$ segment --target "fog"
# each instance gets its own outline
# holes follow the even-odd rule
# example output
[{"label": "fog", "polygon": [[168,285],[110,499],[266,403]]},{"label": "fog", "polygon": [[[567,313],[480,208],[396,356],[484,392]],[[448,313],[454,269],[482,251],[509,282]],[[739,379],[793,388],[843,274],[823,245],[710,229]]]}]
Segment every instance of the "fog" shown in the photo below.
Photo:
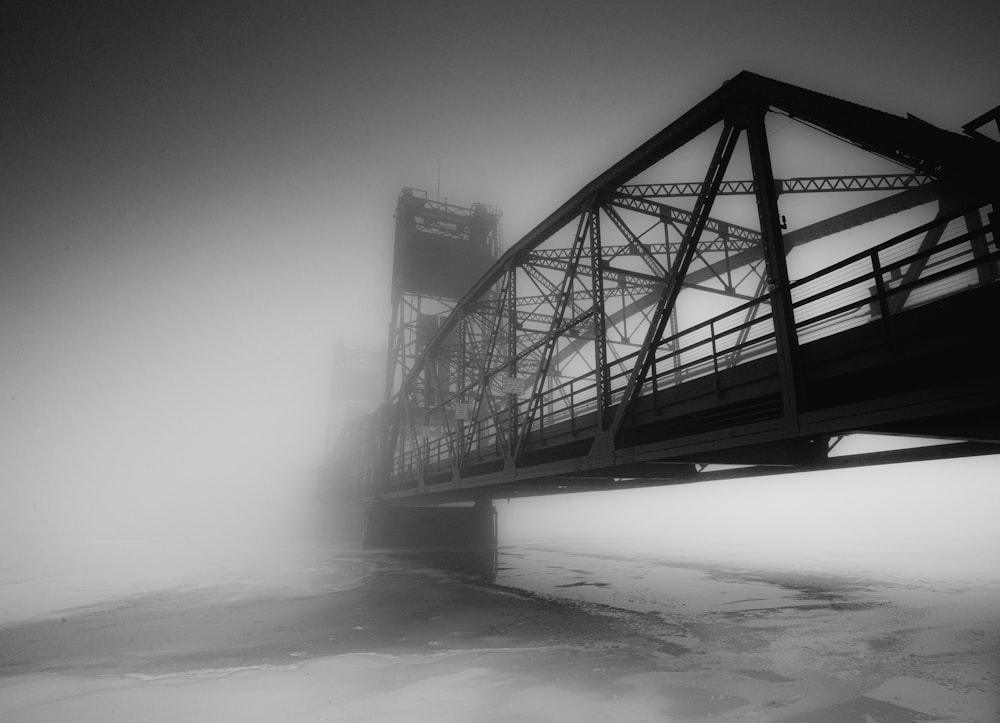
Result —
[{"label": "fog", "polygon": [[[385,338],[394,203],[402,185],[420,187],[460,204],[485,203],[500,207],[508,246],[591,178],[744,68],[954,128],[996,103],[995,5],[964,2],[966,25],[939,22],[956,16],[950,4],[920,3],[898,19],[896,11],[859,4],[865,23],[841,3],[802,10],[799,3],[778,3],[746,13],[741,3],[632,3],[625,7],[438,3],[216,5],[115,3],[65,8],[16,1],[1,8],[0,200],[4,209],[0,262],[0,538],[5,569],[85,570],[105,559],[108,542],[128,541],[167,576],[186,565],[260,558],[261,550],[295,544],[315,528],[315,481],[326,447],[330,377],[337,340],[379,345]],[[958,531],[977,529],[998,499],[986,480],[995,462],[983,459],[956,488],[928,467],[818,480],[741,481],[601,498],[599,519],[571,497],[516,504],[520,515],[503,513],[512,534],[570,534],[594,521],[718,541],[773,540],[814,532],[886,535],[944,508]],[[922,492],[909,494],[916,475]]]},{"label": "fog", "polygon": [[[856,469],[705,482],[671,487],[571,494],[541,499],[498,501],[501,537],[510,540],[577,545],[589,550],[642,550],[667,558],[746,566],[873,575],[881,580],[903,578],[943,581],[997,580],[1000,539],[994,513],[1000,500],[1000,488],[997,484],[998,456],[910,463]],[[884,440],[866,440],[866,446],[889,446]]]}]

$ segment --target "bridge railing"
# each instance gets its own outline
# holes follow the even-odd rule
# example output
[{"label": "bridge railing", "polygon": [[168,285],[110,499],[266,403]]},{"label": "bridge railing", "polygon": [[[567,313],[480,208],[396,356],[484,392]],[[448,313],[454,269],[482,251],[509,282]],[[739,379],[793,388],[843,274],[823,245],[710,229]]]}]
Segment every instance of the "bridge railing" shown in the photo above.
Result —
[{"label": "bridge railing", "polygon": [[658,395],[664,389],[691,381],[774,353],[775,347],[768,296],[741,305],[730,311],[660,341],[656,346],[649,378],[644,385],[641,393],[653,395],[654,406],[658,408]]},{"label": "bridge railing", "polygon": [[[988,207],[961,208],[789,284],[798,339],[803,344],[881,319],[885,324],[892,315],[997,279],[1000,254]],[[658,397],[663,390],[777,353],[770,293],[663,339],[655,344],[652,367],[640,393],[652,395],[655,412],[660,413]],[[395,458],[392,472],[398,489],[414,485],[420,476],[455,468],[458,458],[466,462],[503,458],[509,447],[510,410],[502,407],[506,400],[499,396],[488,415],[466,422],[444,436],[418,444]],[[540,400],[519,399],[515,411],[521,424],[536,403],[532,423],[532,444],[541,446],[593,434],[598,424],[597,386],[593,372],[578,377],[549,383]],[[612,406],[620,403],[639,354],[635,351],[607,364]]]},{"label": "bridge railing", "polygon": [[[576,437],[582,433],[593,432],[597,426],[597,385],[592,375],[568,380],[553,387],[539,405],[538,424],[539,440],[542,444],[562,436]],[[545,437],[547,428],[550,436]]]},{"label": "bridge railing", "polygon": [[[880,318],[885,319],[895,314],[976,286],[995,276],[997,254],[996,241],[991,252],[987,246],[987,233],[992,234],[992,224],[983,222],[983,208],[959,210],[899,235],[877,246],[794,282],[791,286],[799,342],[804,343],[842,332]],[[970,224],[969,217],[979,219],[979,224]]]}]

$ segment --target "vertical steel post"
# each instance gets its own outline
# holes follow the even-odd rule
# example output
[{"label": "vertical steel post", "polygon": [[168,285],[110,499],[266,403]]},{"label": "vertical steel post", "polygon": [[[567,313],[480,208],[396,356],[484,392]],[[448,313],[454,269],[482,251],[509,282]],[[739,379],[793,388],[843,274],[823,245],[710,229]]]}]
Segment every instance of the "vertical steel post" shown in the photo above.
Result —
[{"label": "vertical steel post", "polygon": [[659,407],[658,398],[659,388],[657,364],[656,354],[654,353],[651,363],[651,376],[653,400],[653,408],[654,416],[659,416]]},{"label": "vertical steel post", "polygon": [[709,329],[710,330],[711,346],[713,369],[713,383],[714,391],[717,397],[720,396],[718,355],[715,325],[714,321],[711,321]]},{"label": "vertical steel post", "polygon": [[[580,217],[565,275],[558,286],[539,276],[543,284],[550,285],[550,292],[556,297],[555,308],[548,330],[549,339],[545,342],[525,414],[519,421],[519,438],[514,448],[513,456],[517,457],[529,434],[537,412],[541,425],[544,418],[545,385],[549,378],[548,373],[559,339],[558,331],[563,321],[566,309],[572,297],[579,264],[589,227],[589,213],[584,213]],[[523,269],[531,275],[531,267],[526,265]]]},{"label": "vertical steel post", "polygon": [[[516,264],[512,262],[508,271],[507,319],[508,335],[508,376],[512,378],[517,377],[518,370],[517,359],[517,307]],[[508,396],[508,442],[506,446],[512,457],[517,444],[518,434],[518,395],[511,392]]]},{"label": "vertical steel post", "polygon": [[603,275],[603,260],[600,227],[600,206],[595,204],[590,215],[591,288],[593,309],[593,327],[595,348],[594,352],[595,396],[597,404],[597,437],[603,436],[606,430],[608,411],[611,405],[609,370],[607,362],[607,337]]},{"label": "vertical steel post", "polygon": [[[468,362],[468,320],[466,315],[463,311],[458,328],[459,343],[458,354],[457,386],[455,421],[454,442],[452,446],[454,477],[457,483],[461,486],[461,472],[465,462],[465,440],[468,415],[466,384],[466,370]],[[459,419],[458,408],[460,404],[463,409],[463,418]]]},{"label": "vertical steel post", "polygon": [[[679,385],[682,381],[682,374],[680,368],[682,363],[680,351],[679,327],[677,319],[677,314],[671,312],[669,320],[669,335],[674,341],[667,347],[672,354],[674,373],[674,384]],[[655,358],[655,350],[654,352],[654,360]]]},{"label": "vertical steel post", "polygon": [[575,379],[571,379],[569,385],[569,402],[570,416],[571,436],[575,437],[576,433],[576,429],[575,422],[576,424],[575,409],[575,391],[574,389]]},{"label": "vertical steel post", "polygon": [[892,341],[890,319],[890,308],[888,298],[888,290],[885,285],[883,272],[877,251],[873,251],[870,256],[873,272],[876,300],[883,332],[887,344],[891,349]]},{"label": "vertical steel post", "polygon": [[760,224],[776,338],[780,377],[782,381],[784,417],[787,431],[795,433],[799,429],[798,415],[801,398],[801,376],[798,369],[798,343],[779,213],[777,205],[777,197],[764,121],[767,108],[758,106],[748,110],[746,121],[748,145],[753,176],[756,202]]}]

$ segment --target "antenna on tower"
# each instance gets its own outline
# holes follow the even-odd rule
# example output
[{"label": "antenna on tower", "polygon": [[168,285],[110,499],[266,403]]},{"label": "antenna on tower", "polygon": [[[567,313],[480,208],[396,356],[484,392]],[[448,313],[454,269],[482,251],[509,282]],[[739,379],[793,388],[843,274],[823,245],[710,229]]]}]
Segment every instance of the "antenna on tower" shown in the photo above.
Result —
[{"label": "antenna on tower", "polygon": [[440,189],[441,167],[441,162],[439,157],[438,164],[437,181],[436,200],[440,202]]}]

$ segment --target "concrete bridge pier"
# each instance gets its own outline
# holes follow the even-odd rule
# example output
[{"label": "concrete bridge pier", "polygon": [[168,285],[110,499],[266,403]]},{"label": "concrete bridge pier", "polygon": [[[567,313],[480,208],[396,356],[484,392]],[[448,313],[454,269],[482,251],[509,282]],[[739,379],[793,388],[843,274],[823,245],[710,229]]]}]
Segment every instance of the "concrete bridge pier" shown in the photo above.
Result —
[{"label": "concrete bridge pier", "polygon": [[482,499],[471,506],[393,506],[382,501],[376,501],[365,510],[362,538],[364,548],[378,548],[402,550],[413,550],[433,548],[472,548],[482,550],[494,550],[497,545],[496,511],[491,501]]}]

